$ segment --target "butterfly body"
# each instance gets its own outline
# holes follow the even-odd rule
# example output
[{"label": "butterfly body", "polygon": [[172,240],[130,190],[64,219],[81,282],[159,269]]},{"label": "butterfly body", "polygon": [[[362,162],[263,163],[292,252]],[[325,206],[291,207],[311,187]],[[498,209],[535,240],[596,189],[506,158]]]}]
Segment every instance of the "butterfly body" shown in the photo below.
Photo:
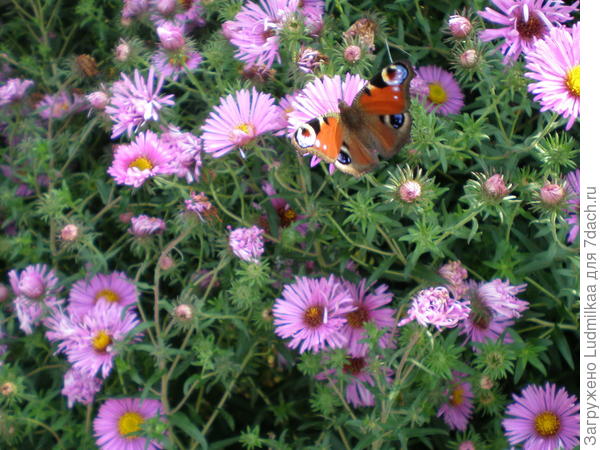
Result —
[{"label": "butterfly body", "polygon": [[411,66],[405,62],[397,62],[385,68],[370,81],[358,94],[350,106],[340,101],[338,112],[315,118],[298,128],[292,137],[292,141],[300,153],[312,153],[329,163],[334,163],[338,169],[358,177],[374,169],[379,164],[379,156],[387,159],[396,154],[409,139],[411,125],[412,121],[408,112],[410,101],[408,90],[413,74]]}]

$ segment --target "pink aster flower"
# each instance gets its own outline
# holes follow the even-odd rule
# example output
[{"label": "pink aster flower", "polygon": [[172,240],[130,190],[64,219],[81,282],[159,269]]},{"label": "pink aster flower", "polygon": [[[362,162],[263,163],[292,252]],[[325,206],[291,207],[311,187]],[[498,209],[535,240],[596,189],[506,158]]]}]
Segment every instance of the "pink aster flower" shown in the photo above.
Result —
[{"label": "pink aster flower", "polygon": [[566,390],[550,383],[546,383],[544,387],[533,385],[527,386],[520,395],[512,394],[515,402],[508,406],[506,413],[509,417],[502,421],[506,437],[511,445],[523,445],[523,449],[538,450],[548,450],[561,449],[570,450],[579,445],[580,425],[579,405],[576,396],[570,396]]},{"label": "pink aster flower", "polygon": [[498,316],[509,318],[519,318],[522,312],[528,308],[529,303],[516,297],[516,295],[525,290],[527,286],[526,284],[515,286],[510,285],[509,281],[503,281],[498,278],[490,282],[481,284],[477,290],[477,294],[480,300]]},{"label": "pink aster flower", "polygon": [[264,230],[255,226],[248,228],[238,228],[230,232],[229,239],[229,245],[234,254],[242,260],[250,262],[258,263],[260,258],[264,251],[264,240],[263,236]]},{"label": "pink aster flower", "polygon": [[571,226],[571,228],[567,236],[567,242],[573,243],[579,234],[579,221],[580,199],[580,170],[578,169],[569,173],[566,178],[567,180],[567,190],[570,195],[568,202],[569,206],[567,210],[568,216],[566,220]]},{"label": "pink aster flower", "polygon": [[80,317],[92,310],[95,304],[99,302],[106,302],[120,305],[122,307],[128,307],[137,303],[138,297],[135,284],[123,272],[114,272],[110,274],[98,274],[88,280],[80,280],[74,283],[69,294],[68,309],[69,314],[74,317]]},{"label": "pink aster flower", "polygon": [[579,22],[570,29],[559,27],[552,28],[544,39],[538,40],[530,51],[526,53],[526,68],[531,71],[524,74],[535,81],[528,86],[528,90],[534,95],[534,100],[542,105],[541,111],[551,110],[569,120],[565,129],[570,129],[580,114],[580,31]]},{"label": "pink aster flower", "polygon": [[517,59],[521,53],[530,50],[536,41],[545,37],[554,26],[572,20],[571,13],[577,10],[579,0],[570,5],[565,5],[562,0],[490,0],[500,10],[497,11],[489,7],[479,13],[479,16],[502,27],[494,29],[488,29],[480,33],[481,41],[489,41],[497,39],[504,39],[500,49],[505,56],[504,63],[506,64]]},{"label": "pink aster flower", "polygon": [[54,271],[44,264],[29,265],[20,273],[15,270],[11,270],[8,275],[13,292],[15,294],[14,305],[19,321],[19,327],[27,334],[33,333],[33,327],[38,325],[42,318],[48,313],[55,311],[62,304],[62,300],[57,300],[58,290],[57,286],[58,280]]},{"label": "pink aster flower", "polygon": [[168,174],[172,173],[173,154],[170,153],[168,147],[164,145],[156,134],[150,131],[146,131],[136,137],[134,141],[128,144],[123,144],[116,146],[113,162],[107,173],[114,177],[117,183],[128,185],[138,188],[149,178],[159,175]]},{"label": "pink aster flower", "polygon": [[449,282],[448,288],[456,298],[462,298],[467,289],[467,285],[465,282],[468,277],[468,272],[462,265],[460,261],[451,261],[441,266],[438,273]]},{"label": "pink aster flower", "polygon": [[325,3],[324,0],[303,0],[298,2],[298,5],[304,17],[304,22],[309,32],[313,36],[318,36],[322,30],[325,7]]},{"label": "pink aster flower", "polygon": [[271,95],[257,92],[253,87],[252,91],[242,90],[221,99],[220,104],[214,108],[206,122],[202,128],[203,132],[204,149],[214,157],[220,157],[234,149],[244,146],[260,135],[269,132],[275,132],[280,130],[285,126],[281,120],[282,112]]},{"label": "pink aster flower", "polygon": [[118,353],[117,344],[126,343],[129,333],[140,323],[136,313],[131,309],[124,312],[122,307],[118,304],[106,302],[97,302],[91,310],[83,316],[77,317],[68,316],[61,312],[56,313],[50,318],[45,323],[49,330],[46,335],[50,341],[60,341],[58,351],[65,353],[69,362],[83,374],[92,377],[100,371],[102,378],[107,378],[112,368],[114,358]]},{"label": "pink aster flower", "polygon": [[148,10],[149,6],[149,0],[123,0],[124,5],[122,11],[122,17],[128,19],[138,16],[144,13]]},{"label": "pink aster flower", "polygon": [[13,78],[6,81],[4,85],[0,86],[0,107],[4,106],[8,104],[15,103],[19,101],[24,97],[26,92],[34,83],[30,80],[25,80],[17,78]]},{"label": "pink aster flower", "polygon": [[451,73],[437,66],[430,65],[420,67],[416,69],[416,77],[411,81],[411,85],[422,86],[419,90],[424,91],[424,85],[427,84],[427,91],[420,95],[418,90],[413,89],[413,92],[417,92],[416,98],[423,103],[427,111],[436,113],[445,116],[451,114],[458,114],[464,105],[464,96],[459,85]]},{"label": "pink aster flower", "polygon": [[[349,355],[353,357],[362,357],[366,356],[369,350],[369,345],[363,342],[368,336],[363,325],[368,322],[372,322],[380,329],[391,329],[395,326],[394,309],[390,308],[382,308],[382,306],[389,304],[393,298],[393,294],[388,290],[388,286],[383,284],[379,286],[371,292],[369,292],[370,286],[366,286],[366,280],[362,279],[357,285],[346,281],[345,285],[349,292],[353,300],[353,310],[346,314],[346,323],[341,330],[347,337],[347,347]],[[392,339],[392,333],[388,331],[379,341],[379,345],[383,348],[389,348],[394,346]]]},{"label": "pink aster flower", "polygon": [[102,380],[94,376],[90,376],[82,373],[78,369],[71,368],[64,374],[64,387],[60,393],[68,398],[68,407],[72,408],[75,402],[79,402],[85,405],[92,403],[96,393],[100,391],[102,386]]},{"label": "pink aster flower", "polygon": [[185,32],[188,32],[197,27],[201,27],[205,25],[206,21],[204,17],[204,6],[202,3],[203,0],[187,0],[178,2],[181,4],[181,10],[177,12],[174,17],[174,21],[177,23],[183,24]]},{"label": "pink aster flower", "polygon": [[112,94],[109,105],[104,109],[113,122],[112,139],[116,138],[125,132],[130,136],[143,124],[150,120],[159,121],[159,111],[165,106],[174,106],[173,95],[159,96],[165,77],[161,74],[155,86],[155,68],[151,66],[146,81],[136,68],[133,81],[124,74],[120,74],[122,79],[114,83],[112,87]]},{"label": "pink aster flower", "polygon": [[172,51],[178,50],[182,48],[185,44],[185,39],[184,34],[183,27],[177,24],[170,22],[165,22],[157,27],[156,31],[160,40],[160,44],[164,49]]},{"label": "pink aster flower", "polygon": [[473,406],[473,395],[470,383],[462,380],[466,375],[454,371],[454,378],[451,384],[444,393],[448,399],[439,409],[437,413],[437,417],[442,417],[446,424],[452,429],[456,429],[461,431],[465,431],[472,414]]},{"label": "pink aster flower", "polygon": [[175,51],[169,50],[161,49],[152,55],[152,63],[156,68],[157,72],[168,79],[177,80],[179,76],[187,71],[191,71],[197,68],[203,60],[201,54],[185,46]]},{"label": "pink aster flower", "polygon": [[37,110],[40,116],[45,119],[61,119],[72,113],[81,111],[86,108],[86,100],[84,96],[77,94],[70,94],[65,91],[62,91],[55,94],[46,94],[37,106]]},{"label": "pink aster flower", "polygon": [[457,326],[459,322],[467,318],[470,311],[469,301],[461,301],[451,297],[449,291],[444,287],[432,287],[419,292],[413,297],[411,306],[407,313],[407,317],[400,322],[398,326],[402,326],[415,319],[422,326],[434,325],[437,329],[444,328],[452,328]]},{"label": "pink aster flower", "polygon": [[183,132],[177,127],[170,125],[166,128],[163,128],[163,132],[160,137],[160,142],[169,148],[168,152],[173,158],[171,165],[172,166],[173,174],[181,178],[185,178],[188,183],[198,181],[202,164],[202,142],[200,138],[189,132]]},{"label": "pink aster flower", "polygon": [[[277,193],[273,185],[265,181],[262,185],[262,188],[265,193],[271,197],[270,200],[272,206],[275,210],[279,218],[279,224],[281,228],[287,228],[299,220],[305,219],[306,215],[298,215],[288,202],[283,197],[276,197]],[[304,223],[295,224],[295,228],[301,235],[306,235],[309,229],[308,224]]]},{"label": "pink aster flower", "polygon": [[139,215],[130,219],[131,226],[128,231],[132,234],[137,237],[146,237],[151,235],[160,234],[166,229],[166,224],[162,219],[148,216],[146,215]]},{"label": "pink aster flower", "polygon": [[158,442],[137,434],[131,435],[142,431],[142,425],[149,419],[157,418],[164,420],[163,416],[164,412],[161,401],[152,399],[123,398],[119,399],[107,399],[101,406],[93,423],[94,432],[96,443],[101,450],[158,450],[164,447]]},{"label": "pink aster flower", "polygon": [[346,322],[346,315],[354,309],[352,296],[345,286],[333,276],[326,278],[313,279],[305,277],[296,277],[294,283],[286,285],[283,290],[282,297],[276,300],[273,310],[275,333],[283,339],[292,338],[288,344],[289,348],[298,348],[301,354],[307,350],[317,352],[326,348],[339,348],[347,344],[347,338],[342,329]]}]

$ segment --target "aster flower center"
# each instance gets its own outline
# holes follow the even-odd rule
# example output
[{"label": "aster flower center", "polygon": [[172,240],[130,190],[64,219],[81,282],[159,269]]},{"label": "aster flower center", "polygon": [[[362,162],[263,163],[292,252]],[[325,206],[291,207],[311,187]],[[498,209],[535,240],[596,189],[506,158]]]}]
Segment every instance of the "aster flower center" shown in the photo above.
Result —
[{"label": "aster flower center", "polygon": [[94,349],[98,352],[106,352],[107,347],[112,344],[112,339],[110,335],[108,335],[104,330],[100,330],[92,339],[92,345]]},{"label": "aster flower center", "polygon": [[144,157],[139,157],[129,164],[129,168],[136,168],[141,171],[146,170],[152,170],[154,166],[150,160],[148,158]]},{"label": "aster flower center", "polygon": [[464,389],[460,386],[456,386],[458,387],[454,388],[450,396],[450,400],[449,401],[451,405],[455,406],[459,406],[463,403],[464,397]]},{"label": "aster flower center", "polygon": [[141,426],[144,422],[144,418],[140,414],[136,412],[126,412],[119,418],[118,423],[118,430],[120,434],[128,439],[135,439],[137,436],[128,436],[132,433],[137,432],[141,430]]},{"label": "aster flower center", "polygon": [[312,306],[307,309],[304,314],[304,323],[309,327],[313,327],[313,328],[317,327],[323,323],[323,308],[320,306]]},{"label": "aster flower center", "polygon": [[576,97],[580,97],[580,65],[577,65],[569,70],[566,75],[565,84],[567,88],[572,95]]},{"label": "aster flower center", "polygon": [[282,228],[286,228],[287,227],[296,220],[297,216],[297,214],[293,209],[289,208],[281,208],[278,212],[278,213],[280,220],[280,224]]},{"label": "aster flower center", "polygon": [[114,303],[119,301],[120,299],[119,295],[113,291],[109,289],[102,289],[96,294],[95,299],[97,301],[102,298],[106,301],[110,303]]},{"label": "aster flower center", "polygon": [[517,19],[516,29],[522,39],[527,40],[539,39],[544,35],[545,27],[541,20],[534,14],[528,13],[528,20],[525,20],[525,17],[522,16]]},{"label": "aster flower center", "polygon": [[237,145],[243,145],[247,143],[254,137],[256,132],[255,128],[252,124],[248,123],[241,123],[233,128],[231,135],[232,141]]},{"label": "aster flower center", "polygon": [[347,314],[346,317],[348,323],[352,328],[359,329],[363,328],[363,324],[369,320],[369,315],[367,310],[359,307],[358,309]]},{"label": "aster flower center", "polygon": [[432,103],[437,104],[444,104],[447,100],[448,96],[441,84],[437,83],[429,83],[429,93],[428,98]]},{"label": "aster flower center", "polygon": [[357,376],[367,364],[365,358],[349,358],[347,363],[343,367],[344,373],[348,373]]},{"label": "aster flower center", "polygon": [[171,55],[168,60],[169,64],[173,66],[178,67],[180,68],[185,66],[189,58],[185,51],[182,51]]},{"label": "aster flower center", "polygon": [[540,436],[545,437],[555,436],[558,432],[560,428],[560,420],[558,416],[554,413],[549,411],[545,411],[535,416],[534,422],[535,430]]}]

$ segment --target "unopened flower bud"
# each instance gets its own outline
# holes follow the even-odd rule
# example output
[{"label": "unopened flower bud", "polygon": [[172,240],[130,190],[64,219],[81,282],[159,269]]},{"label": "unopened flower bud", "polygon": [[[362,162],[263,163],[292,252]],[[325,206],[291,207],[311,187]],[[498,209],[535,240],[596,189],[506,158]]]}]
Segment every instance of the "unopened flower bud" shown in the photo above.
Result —
[{"label": "unopened flower bud", "polygon": [[462,39],[469,35],[473,28],[471,23],[469,19],[465,17],[458,15],[454,15],[449,18],[448,23],[450,31],[453,37],[458,39]]},{"label": "unopened flower bud", "polygon": [[16,387],[14,383],[10,382],[4,382],[0,387],[0,392],[3,396],[7,397],[14,393],[16,389]]},{"label": "unopened flower bud", "polygon": [[180,320],[184,321],[188,321],[192,319],[193,315],[193,310],[191,306],[187,304],[179,304],[175,309],[175,316]]},{"label": "unopened flower bud", "polygon": [[60,236],[63,241],[71,242],[76,240],[79,234],[79,230],[77,226],[74,224],[67,224],[67,225],[63,227],[60,233]]},{"label": "unopened flower bud", "polygon": [[116,48],[115,53],[115,57],[118,61],[123,62],[124,62],[129,58],[130,52],[130,47],[128,43],[123,40],[122,39],[120,43]]},{"label": "unopened flower bud", "polygon": [[479,56],[476,50],[472,49],[468,49],[460,55],[460,63],[462,67],[467,68],[472,68],[476,66],[479,61]]},{"label": "unopened flower bud", "polygon": [[402,184],[399,189],[399,193],[401,200],[407,203],[412,203],[416,201],[421,195],[422,191],[421,184],[413,180],[409,180]]},{"label": "unopened flower bud", "polygon": [[561,203],[564,199],[566,194],[564,188],[558,184],[552,183],[546,183],[540,190],[540,198],[543,204],[550,206],[555,206]]},{"label": "unopened flower bud", "polygon": [[130,223],[132,216],[133,218],[133,213],[131,212],[124,212],[126,213],[121,213],[119,216],[119,220],[123,223],[128,224]]},{"label": "unopened flower bud", "polygon": [[502,174],[494,174],[487,179],[483,184],[484,190],[486,194],[493,198],[498,199],[505,197],[508,193],[508,189],[506,185]]},{"label": "unopened flower bud", "polygon": [[172,50],[172,51],[181,49],[185,45],[185,41],[183,33],[183,28],[168,22],[166,22],[158,27],[156,31],[159,37],[162,47],[168,50]]},{"label": "unopened flower bud", "polygon": [[480,381],[480,387],[483,389],[487,390],[492,389],[492,388],[494,385],[493,381],[487,376],[483,376]]},{"label": "unopened flower bud", "polygon": [[174,266],[174,262],[172,258],[168,255],[164,255],[159,258],[159,267],[164,271],[168,270]]},{"label": "unopened flower bud", "polygon": [[162,14],[165,15],[169,15],[174,12],[175,9],[177,5],[177,0],[158,0],[155,5],[156,10]]},{"label": "unopened flower bud", "polygon": [[105,92],[101,91],[96,91],[86,96],[87,99],[94,108],[98,110],[104,110],[108,102],[109,98]]},{"label": "unopened flower bud", "polygon": [[24,273],[18,283],[18,287],[21,292],[31,299],[35,299],[39,297],[44,293],[45,289],[45,284],[43,279],[37,273],[33,272]]},{"label": "unopened flower bud", "polygon": [[344,59],[349,62],[351,63],[355,63],[360,60],[362,52],[360,47],[355,45],[349,45],[344,51]]},{"label": "unopened flower bud", "polygon": [[458,450],[476,450],[476,448],[473,442],[471,441],[464,441],[458,446]]},{"label": "unopened flower bud", "polygon": [[0,283],[0,302],[3,302],[8,299],[9,293],[8,289],[4,284]]}]

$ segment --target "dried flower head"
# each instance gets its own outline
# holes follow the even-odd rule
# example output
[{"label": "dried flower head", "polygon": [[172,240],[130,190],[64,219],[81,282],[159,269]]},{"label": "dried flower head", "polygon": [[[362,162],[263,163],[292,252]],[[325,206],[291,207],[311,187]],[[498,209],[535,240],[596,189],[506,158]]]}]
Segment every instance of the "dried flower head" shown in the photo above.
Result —
[{"label": "dried flower head", "polygon": [[96,61],[94,57],[88,54],[80,54],[75,59],[77,66],[81,73],[87,77],[93,77],[99,74]]}]

